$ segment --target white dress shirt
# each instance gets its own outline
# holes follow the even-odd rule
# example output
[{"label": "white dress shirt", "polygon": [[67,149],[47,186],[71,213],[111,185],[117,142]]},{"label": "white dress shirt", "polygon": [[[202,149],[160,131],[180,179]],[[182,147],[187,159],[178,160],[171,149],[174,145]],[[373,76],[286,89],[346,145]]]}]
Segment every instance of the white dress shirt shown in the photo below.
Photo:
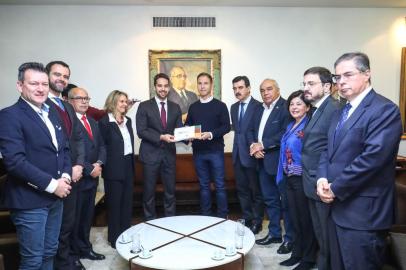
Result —
[{"label": "white dress shirt", "polygon": [[263,104],[264,109],[260,123],[259,129],[258,132],[258,143],[259,141],[262,145],[262,140],[264,129],[268,119],[276,104],[280,98],[280,95],[275,101],[271,103],[269,107],[264,103]]},{"label": "white dress shirt", "polygon": [[133,152],[131,137],[128,129],[126,125],[127,121],[128,121],[126,117],[124,117],[124,119],[123,123],[119,124],[116,120],[112,113],[108,113],[109,121],[110,122],[115,122],[118,126],[120,131],[123,138],[124,144],[124,155],[132,154]]}]

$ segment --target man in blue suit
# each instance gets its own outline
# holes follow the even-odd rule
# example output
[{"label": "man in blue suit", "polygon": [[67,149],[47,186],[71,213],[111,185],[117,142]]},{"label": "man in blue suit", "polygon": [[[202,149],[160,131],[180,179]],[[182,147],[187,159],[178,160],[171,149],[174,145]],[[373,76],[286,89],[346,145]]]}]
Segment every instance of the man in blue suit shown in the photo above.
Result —
[{"label": "man in blue suit", "polygon": [[[263,102],[263,106],[259,106],[254,116],[248,137],[248,142],[250,145],[250,154],[254,156],[258,161],[260,187],[267,214],[269,219],[269,232],[267,236],[255,242],[259,245],[268,245],[272,243],[282,243],[277,252],[283,254],[291,252],[292,246],[291,242],[292,240],[293,229],[290,223],[287,202],[285,181],[281,181],[278,185],[276,182],[277,166],[279,161],[280,143],[282,137],[291,118],[290,118],[285,99],[281,98],[279,87],[276,81],[272,79],[265,79],[260,86],[260,91]],[[281,216],[284,220],[285,234],[283,244],[282,241],[282,232],[280,224]]]},{"label": "man in blue suit", "polygon": [[68,144],[66,137],[61,127],[57,112],[45,104],[48,94],[49,88],[47,72],[41,63],[23,63],[19,68],[17,87],[21,95],[17,103],[0,111],[0,148],[8,175],[5,187],[3,202],[6,207],[10,209],[11,219],[16,227],[20,250],[21,261],[19,269],[53,269],[53,259],[57,251],[59,234],[62,216],[62,201],[58,198],[65,198],[70,192],[70,175],[72,169]]},{"label": "man in blue suit", "polygon": [[247,132],[255,112],[261,103],[255,99],[250,94],[250,82],[247,76],[237,76],[232,81],[233,89],[235,97],[239,100],[231,106],[231,113],[232,127],[234,131],[234,138],[232,156],[237,189],[237,194],[239,199],[243,217],[246,221],[246,225],[256,234],[262,229],[263,210],[263,204],[256,168],[256,161],[254,157],[250,156],[249,151],[249,145],[247,141]]},{"label": "man in blue suit", "polygon": [[331,212],[328,226],[332,269],[381,269],[384,261],[385,241],[388,230],[394,222],[395,182],[395,164],[402,128],[399,108],[391,101],[378,94],[372,89],[370,79],[371,75],[368,56],[362,53],[345,53],[335,63],[335,73],[334,78],[341,95],[347,99],[347,103],[339,113],[332,119],[328,135],[328,148],[321,156],[318,171],[317,192],[323,202],[331,204]]}]

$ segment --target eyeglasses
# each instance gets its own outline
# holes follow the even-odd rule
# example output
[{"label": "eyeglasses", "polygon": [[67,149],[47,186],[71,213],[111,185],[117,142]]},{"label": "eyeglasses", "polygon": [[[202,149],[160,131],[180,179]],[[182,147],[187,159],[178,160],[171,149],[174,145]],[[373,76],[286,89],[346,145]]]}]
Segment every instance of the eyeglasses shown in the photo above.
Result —
[{"label": "eyeglasses", "polygon": [[187,75],[185,74],[177,74],[179,75],[174,75],[171,77],[176,77],[178,79],[184,78],[185,80],[187,77]]},{"label": "eyeglasses", "polygon": [[349,79],[358,74],[361,74],[366,72],[364,71],[361,71],[357,72],[346,72],[340,75],[336,75],[332,74],[332,79],[334,83],[339,83],[343,78],[347,80],[348,79]]},{"label": "eyeglasses", "polygon": [[74,97],[69,99],[73,100],[80,101],[87,103],[92,99],[89,97]]},{"label": "eyeglasses", "polygon": [[312,87],[315,85],[322,83],[320,80],[320,82],[316,82],[311,81],[307,82],[304,82],[300,83],[300,86],[304,88],[307,86]]}]

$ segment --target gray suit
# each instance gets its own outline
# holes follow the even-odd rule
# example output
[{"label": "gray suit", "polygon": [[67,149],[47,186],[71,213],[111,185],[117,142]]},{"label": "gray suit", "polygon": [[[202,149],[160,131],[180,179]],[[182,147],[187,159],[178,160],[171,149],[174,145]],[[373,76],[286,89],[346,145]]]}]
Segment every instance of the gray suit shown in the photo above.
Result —
[{"label": "gray suit", "polygon": [[177,103],[180,107],[182,114],[188,113],[189,106],[193,103],[197,101],[198,99],[197,95],[192,91],[184,89],[184,91],[186,95],[186,99],[182,98],[177,92],[176,90],[171,87],[171,88],[168,94],[168,100],[173,101],[171,102]]},{"label": "gray suit", "polygon": [[156,219],[155,202],[155,187],[159,172],[164,188],[164,204],[165,216],[174,216],[176,211],[175,191],[176,155],[176,148],[174,143],[167,143],[160,140],[160,135],[167,134],[173,134],[175,128],[182,126],[181,113],[180,106],[168,100],[167,103],[167,122],[166,129],[162,126],[160,115],[160,111],[155,98],[142,102],[139,106],[136,116],[137,135],[142,139],[139,152],[139,160],[143,163],[144,171],[144,185],[143,200],[144,216],[146,220]]},{"label": "gray suit", "polygon": [[302,174],[304,191],[309,200],[309,206],[314,230],[320,248],[318,260],[318,269],[323,270],[330,268],[329,259],[328,237],[327,230],[327,219],[329,212],[329,205],[321,202],[316,192],[317,179],[316,175],[321,153],[327,148],[328,131],[331,121],[333,115],[336,114],[340,106],[338,102],[331,97],[328,97],[318,108],[304,130],[302,157]]}]

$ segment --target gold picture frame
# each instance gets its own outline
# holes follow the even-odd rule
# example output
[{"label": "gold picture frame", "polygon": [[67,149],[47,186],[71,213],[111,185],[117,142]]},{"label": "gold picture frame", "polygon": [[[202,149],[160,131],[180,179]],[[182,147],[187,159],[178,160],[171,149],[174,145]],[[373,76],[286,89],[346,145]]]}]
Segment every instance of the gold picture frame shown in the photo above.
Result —
[{"label": "gold picture frame", "polygon": [[400,88],[399,103],[399,107],[401,114],[402,121],[403,127],[403,132],[402,139],[406,141],[406,47],[402,47],[401,64],[401,71],[400,76],[401,74],[400,83]]}]

